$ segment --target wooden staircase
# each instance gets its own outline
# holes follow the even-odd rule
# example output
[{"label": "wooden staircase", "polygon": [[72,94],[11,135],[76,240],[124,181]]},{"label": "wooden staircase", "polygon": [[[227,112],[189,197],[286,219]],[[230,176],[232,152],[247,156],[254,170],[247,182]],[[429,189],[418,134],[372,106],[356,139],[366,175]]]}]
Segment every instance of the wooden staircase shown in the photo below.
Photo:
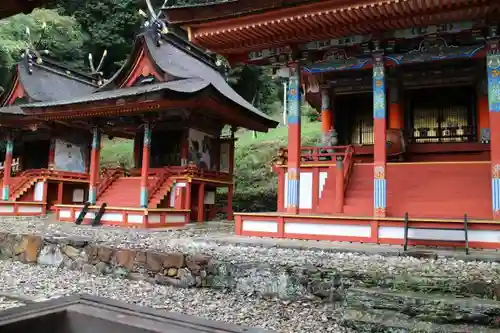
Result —
[{"label": "wooden staircase", "polygon": [[360,216],[369,216],[373,215],[373,198],[374,176],[373,166],[370,164],[362,165],[364,164],[354,165],[351,177],[345,193],[344,209],[343,213],[347,215]]},{"label": "wooden staircase", "polygon": [[324,214],[333,214],[335,205],[336,195],[336,168],[333,166],[328,169],[326,178],[322,188],[320,188],[320,193],[321,193],[319,201],[318,206],[317,212]]},{"label": "wooden staircase", "polygon": [[108,207],[132,207],[136,208],[140,207],[140,195],[141,177],[120,177],[115,180],[102,192],[97,200],[97,205],[99,206],[106,202]]}]

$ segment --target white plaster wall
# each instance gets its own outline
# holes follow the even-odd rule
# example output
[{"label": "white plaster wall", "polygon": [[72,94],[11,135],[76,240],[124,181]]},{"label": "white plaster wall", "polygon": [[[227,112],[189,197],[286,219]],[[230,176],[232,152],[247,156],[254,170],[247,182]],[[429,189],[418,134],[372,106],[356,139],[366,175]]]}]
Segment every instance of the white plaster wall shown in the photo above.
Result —
[{"label": "white plaster wall", "polygon": [[261,221],[247,220],[243,220],[242,229],[244,231],[265,232],[273,233],[277,233],[278,231],[278,223],[274,221]]},{"label": "white plaster wall", "polygon": [[326,172],[320,172],[319,175],[319,190],[318,197],[321,198],[322,196],[323,189],[326,182],[326,180],[328,176],[328,172],[324,171]]},{"label": "white plaster wall", "polygon": [[152,214],[148,215],[148,223],[151,223],[156,224],[161,222],[161,218],[160,214]]},{"label": "white plaster wall", "polygon": [[[408,239],[430,240],[459,241],[465,241],[465,236],[464,231],[460,230],[429,229],[410,229],[408,231]],[[474,242],[496,243],[500,243],[500,231],[496,230],[469,230],[468,235],[469,241]],[[404,227],[380,227],[378,238],[399,239],[404,239]]]},{"label": "white plaster wall", "polygon": [[18,208],[18,212],[21,213],[42,213],[42,207],[38,205],[19,205]]},{"label": "white plaster wall", "polygon": [[0,205],[0,213],[10,213],[14,212],[14,205]]},{"label": "white plaster wall", "polygon": [[59,213],[59,217],[62,218],[70,218],[71,216],[71,211],[69,210],[60,210]]},{"label": "white plaster wall", "polygon": [[43,182],[38,182],[35,184],[34,191],[34,201],[40,201],[38,202],[44,201],[44,182],[42,181]]},{"label": "white plaster wall", "polygon": [[166,223],[181,223],[185,222],[185,216],[183,215],[175,215],[167,214],[165,219],[166,221]]},{"label": "white plaster wall", "polygon": [[[304,209],[312,209],[312,172],[300,172],[300,185],[299,204],[299,208]],[[287,199],[288,195],[287,191],[288,187],[288,173],[285,173],[284,192],[284,203],[285,209],[287,206]]]},{"label": "white plaster wall", "polygon": [[143,215],[137,214],[128,214],[128,218],[127,222],[130,223],[135,224],[139,224],[143,223]]},{"label": "white plaster wall", "polygon": [[318,235],[341,236],[364,237],[371,237],[371,227],[368,225],[365,226],[361,225],[352,225],[332,224],[328,224],[302,223],[298,221],[296,222],[286,222],[284,227],[285,233],[298,234]]},{"label": "white plaster wall", "polygon": [[123,220],[123,214],[121,213],[104,213],[102,217],[102,221],[118,222],[122,222]]}]

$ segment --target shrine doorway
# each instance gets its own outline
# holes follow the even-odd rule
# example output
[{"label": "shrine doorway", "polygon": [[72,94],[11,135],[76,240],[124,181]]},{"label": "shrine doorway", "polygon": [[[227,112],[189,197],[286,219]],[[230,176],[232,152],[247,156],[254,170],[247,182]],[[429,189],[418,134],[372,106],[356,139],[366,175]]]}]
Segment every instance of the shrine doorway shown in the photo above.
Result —
[{"label": "shrine doorway", "polygon": [[339,137],[339,144],[344,145],[352,144],[357,146],[364,145],[373,145],[374,141],[373,133],[373,94],[370,92],[363,92],[359,93],[341,94],[335,96],[335,102],[334,109],[337,116],[336,122],[337,126],[336,127]]},{"label": "shrine doorway", "polygon": [[405,91],[407,122],[406,127],[409,143],[421,144],[432,143],[452,143],[473,142],[477,141],[476,102],[476,92],[474,86],[457,86],[453,87],[441,87],[414,89]]}]

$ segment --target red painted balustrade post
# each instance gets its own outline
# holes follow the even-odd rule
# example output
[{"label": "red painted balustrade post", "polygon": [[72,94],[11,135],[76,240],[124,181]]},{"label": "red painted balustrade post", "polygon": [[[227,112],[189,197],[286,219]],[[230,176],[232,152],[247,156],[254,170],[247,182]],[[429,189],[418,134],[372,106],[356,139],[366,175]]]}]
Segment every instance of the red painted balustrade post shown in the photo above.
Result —
[{"label": "red painted balustrade post", "polygon": [[10,184],[12,168],[13,152],[14,143],[12,135],[8,135],[6,142],[6,150],[4,164],[4,175],[3,179],[2,198],[3,201],[8,201],[10,196]]},{"label": "red painted balustrade post", "polygon": [[204,202],[205,196],[205,186],[204,182],[199,184],[198,193],[197,212],[197,222],[200,223],[204,221],[205,214],[204,210],[205,206]]},{"label": "red painted balustrade post", "polygon": [[233,220],[233,202],[234,188],[234,184],[228,186],[228,191],[227,210],[227,219],[229,220]]},{"label": "red painted balustrade post", "polygon": [[488,45],[487,64],[488,89],[490,136],[492,181],[492,203],[493,219],[500,219],[500,49],[499,40],[490,40]]},{"label": "red painted balustrade post", "polygon": [[99,127],[95,126],[92,130],[93,137],[92,138],[92,143],[90,160],[89,173],[89,185],[88,202],[92,205],[96,205],[97,189],[97,183],[99,179],[100,150],[101,142],[101,132]]},{"label": "red painted balustrade post", "polygon": [[373,106],[374,128],[374,212],[374,216],[382,217],[386,217],[387,197],[386,162],[386,102],[385,77],[384,58],[382,54],[378,54],[373,57]]},{"label": "red painted balustrade post", "polygon": [[149,173],[150,157],[151,135],[151,127],[149,123],[144,123],[144,130],[143,151],[142,155],[141,176],[140,199],[140,207],[147,208],[148,204],[148,183]]},{"label": "red painted balustrade post", "polygon": [[301,102],[300,83],[300,63],[296,63],[290,67],[290,74],[287,99],[288,103],[288,172],[287,187],[286,204],[287,212],[293,214],[298,214],[300,201],[300,183],[301,143],[301,111],[300,106]]},{"label": "red painted balustrade post", "polygon": [[338,213],[343,213],[344,201],[344,162],[341,160],[337,160],[336,163],[336,177],[335,208],[335,212]]}]

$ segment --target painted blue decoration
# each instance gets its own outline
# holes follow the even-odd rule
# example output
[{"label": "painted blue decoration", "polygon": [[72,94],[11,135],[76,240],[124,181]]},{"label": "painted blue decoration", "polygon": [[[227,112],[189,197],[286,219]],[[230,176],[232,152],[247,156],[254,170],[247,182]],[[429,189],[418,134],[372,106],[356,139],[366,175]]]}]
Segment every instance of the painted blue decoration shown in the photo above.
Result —
[{"label": "painted blue decoration", "polygon": [[492,178],[492,206],[494,214],[497,215],[500,213],[500,179],[498,178]]},{"label": "painted blue decoration", "polygon": [[386,179],[375,179],[374,182],[374,206],[375,210],[381,211],[385,211],[386,209],[387,203],[386,201],[387,183]]},{"label": "painted blue decoration", "polygon": [[88,198],[88,202],[93,205],[96,203],[96,188],[94,187],[90,187],[89,190]]},{"label": "painted blue decoration", "polygon": [[9,137],[6,142],[6,154],[8,154],[12,155],[13,153],[14,143],[12,138],[10,137]]},{"label": "painted blue decoration", "polygon": [[286,207],[299,207],[299,180],[297,179],[288,179],[287,182],[287,203]]},{"label": "painted blue decoration", "polygon": [[9,195],[10,189],[8,185],[4,185],[2,189],[2,200],[4,201],[8,201],[9,199],[10,193]]},{"label": "painted blue decoration", "polygon": [[98,127],[94,127],[92,133],[93,131],[92,148],[94,150],[98,150],[100,149],[101,137],[101,133],[99,128]]},{"label": "painted blue decoration", "polygon": [[469,59],[474,57],[479,52],[484,49],[484,45],[479,46],[455,47],[447,45],[442,45],[444,46],[440,48],[440,52],[434,54],[427,52],[423,52],[421,49],[413,50],[405,54],[398,54],[388,55],[386,58],[392,61],[397,65],[416,63],[421,63],[438,61],[458,59]]},{"label": "painted blue decoration", "polygon": [[141,187],[140,192],[140,206],[143,208],[147,208],[148,204],[148,189],[144,187]]},{"label": "painted blue decoration", "polygon": [[317,74],[336,71],[359,70],[363,68],[367,65],[371,63],[371,59],[354,59],[336,61],[326,61],[303,67],[302,69],[305,73],[312,74]]},{"label": "painted blue decoration", "polygon": [[373,113],[374,119],[384,119],[386,116],[386,103],[385,80],[385,74],[384,65],[382,61],[375,61],[373,68]]},{"label": "painted blue decoration", "polygon": [[487,57],[487,66],[488,88],[488,94],[489,108],[490,112],[500,112],[500,54],[489,54]]},{"label": "painted blue decoration", "polygon": [[151,144],[151,130],[150,125],[149,123],[145,123],[144,126],[144,146],[149,147]]},{"label": "painted blue decoration", "polygon": [[288,124],[300,124],[301,111],[300,108],[300,80],[299,73],[297,70],[289,79],[287,98],[288,112]]}]

